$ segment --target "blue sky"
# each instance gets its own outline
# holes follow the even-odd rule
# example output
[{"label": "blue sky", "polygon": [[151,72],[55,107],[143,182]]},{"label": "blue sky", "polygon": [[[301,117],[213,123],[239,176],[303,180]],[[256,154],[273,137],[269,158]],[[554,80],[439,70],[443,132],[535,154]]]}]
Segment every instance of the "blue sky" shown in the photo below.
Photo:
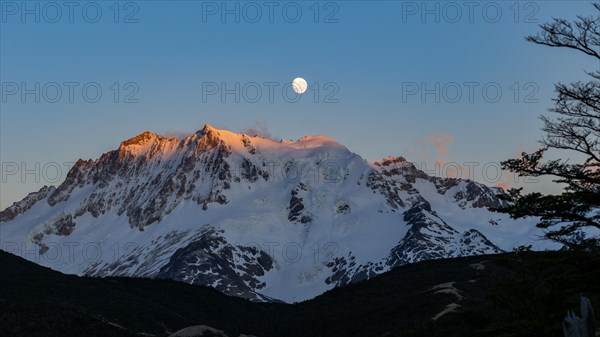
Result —
[{"label": "blue sky", "polygon": [[[593,14],[590,1],[486,2],[385,1],[291,2],[204,2],[198,1],[76,2],[72,12],[60,2],[1,2],[0,51],[0,77],[2,84],[0,139],[2,168],[1,209],[40,187],[64,179],[69,164],[79,158],[94,158],[118,146],[119,142],[146,130],[163,134],[193,132],[207,123],[234,131],[263,128],[276,138],[296,139],[306,135],[329,135],[370,161],[390,155],[404,155],[410,160],[427,163],[432,169],[434,161],[494,163],[517,155],[522,149],[534,150],[541,135],[538,117],[552,104],[553,83],[586,80],[584,70],[598,69],[598,64],[572,51],[552,49],[524,42],[524,36],[537,32],[537,25],[554,17],[573,18],[578,14]],[[290,102],[282,88],[298,75],[306,79],[311,87],[297,102]],[[206,90],[216,84],[230,89],[239,84],[239,104],[231,93],[223,100],[218,93],[210,96]],[[552,191],[551,184],[541,183],[530,188]],[[267,82],[275,86],[273,100],[269,100]],[[23,89],[37,91],[39,103],[33,93],[21,96]],[[257,86],[263,94],[255,100]],[[63,168],[56,180],[57,164]],[[422,97],[423,89],[435,92]],[[94,98],[97,87],[103,96]],[[71,103],[68,88],[73,88]],[[35,172],[22,175],[24,169]]]}]

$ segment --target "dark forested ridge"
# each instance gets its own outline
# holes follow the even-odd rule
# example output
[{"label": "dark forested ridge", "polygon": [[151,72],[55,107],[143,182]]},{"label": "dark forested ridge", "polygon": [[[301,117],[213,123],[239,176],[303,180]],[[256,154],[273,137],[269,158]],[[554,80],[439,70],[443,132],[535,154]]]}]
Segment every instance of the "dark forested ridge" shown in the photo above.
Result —
[{"label": "dark forested ridge", "polygon": [[[580,294],[588,296],[596,308],[596,317],[600,317],[600,257],[594,254],[567,252],[526,252],[431,261],[404,266],[372,279],[332,290],[312,300],[297,304],[255,303],[243,299],[225,296],[213,289],[171,281],[128,278],[88,278],[62,274],[0,251],[0,336],[139,336],[143,335],[166,336],[184,327],[203,324],[223,330],[231,337],[242,333],[262,336],[562,336],[561,322],[567,310],[577,310]],[[440,315],[446,309],[451,312]]]}]

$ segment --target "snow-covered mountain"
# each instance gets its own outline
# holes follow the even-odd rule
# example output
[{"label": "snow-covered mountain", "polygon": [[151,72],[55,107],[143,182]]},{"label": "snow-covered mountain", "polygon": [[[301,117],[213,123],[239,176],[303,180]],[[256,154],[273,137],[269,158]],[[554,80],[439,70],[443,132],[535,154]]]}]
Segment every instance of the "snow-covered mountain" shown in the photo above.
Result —
[{"label": "snow-covered mountain", "polygon": [[503,203],[496,195],[502,191],[469,180],[445,179],[429,176],[401,157],[369,163],[334,140],[323,136],[305,137],[293,142],[277,141],[206,127],[181,141],[146,132],[121,143],[117,150],[106,153],[96,160],[78,160],[60,187],[43,187],[0,213],[0,248],[35,262],[66,273],[101,276],[109,275],[166,278],[213,287],[227,294],[257,300],[299,301],[311,298],[337,286],[368,278],[400,265],[421,260],[501,252],[522,244],[536,242],[541,233],[532,225],[486,209]]}]

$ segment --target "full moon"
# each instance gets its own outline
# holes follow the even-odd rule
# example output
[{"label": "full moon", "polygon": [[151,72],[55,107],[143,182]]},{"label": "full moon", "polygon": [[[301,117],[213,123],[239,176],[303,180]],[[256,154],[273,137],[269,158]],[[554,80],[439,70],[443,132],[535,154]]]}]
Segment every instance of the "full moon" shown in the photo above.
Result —
[{"label": "full moon", "polygon": [[307,85],[308,87],[306,80],[300,77],[296,77],[292,82],[292,86],[294,91],[299,94],[303,94],[307,89]]}]

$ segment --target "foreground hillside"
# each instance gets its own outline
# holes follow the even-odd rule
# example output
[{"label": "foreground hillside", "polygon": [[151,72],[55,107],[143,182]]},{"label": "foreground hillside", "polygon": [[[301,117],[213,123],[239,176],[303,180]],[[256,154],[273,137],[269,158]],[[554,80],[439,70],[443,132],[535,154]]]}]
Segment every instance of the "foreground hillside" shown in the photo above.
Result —
[{"label": "foreground hillside", "polygon": [[334,289],[312,300],[297,304],[255,303],[239,298],[226,296],[213,289],[171,281],[128,278],[89,278],[62,274],[0,251],[0,336],[164,336],[188,326],[204,324],[223,330],[231,337],[244,333],[261,337],[274,336],[562,336],[560,324],[567,310],[577,310],[579,293],[588,296],[596,306],[596,316],[600,317],[600,259],[598,255],[557,252],[533,253],[529,252],[428,261],[400,267],[369,280]]}]

